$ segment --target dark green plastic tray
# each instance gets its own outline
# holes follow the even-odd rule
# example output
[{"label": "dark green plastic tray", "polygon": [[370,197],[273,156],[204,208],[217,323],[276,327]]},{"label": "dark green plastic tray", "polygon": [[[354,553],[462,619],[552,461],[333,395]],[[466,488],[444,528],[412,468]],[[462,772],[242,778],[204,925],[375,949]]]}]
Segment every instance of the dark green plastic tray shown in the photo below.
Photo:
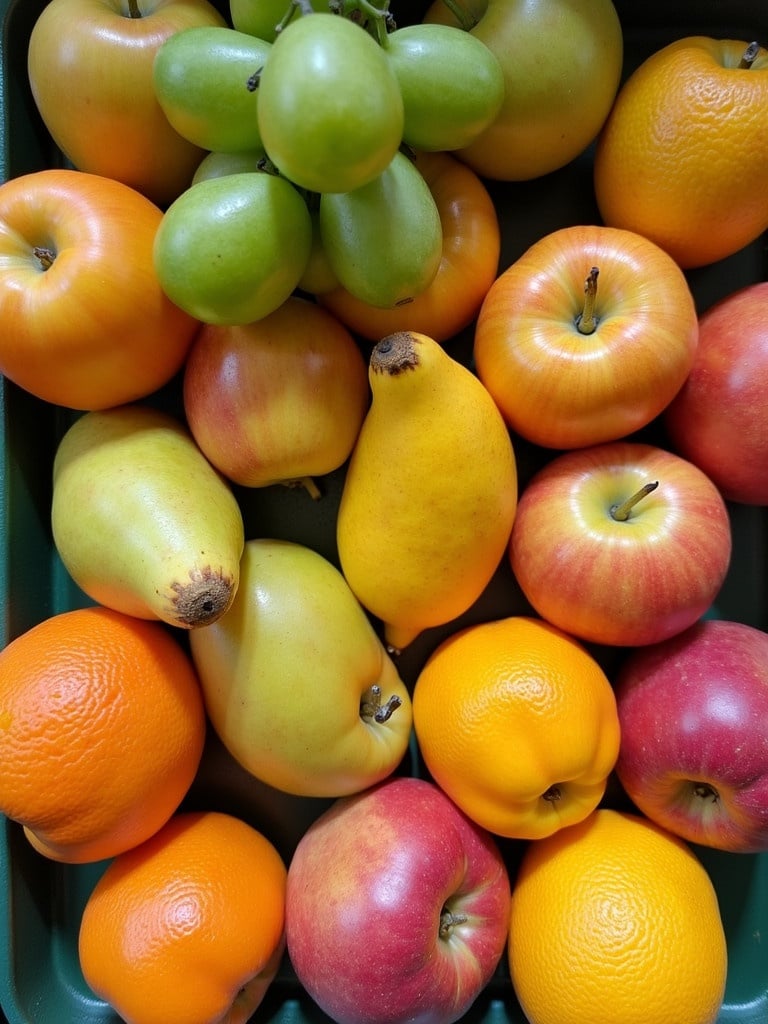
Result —
[{"label": "dark green plastic tray", "polygon": [[[117,1016],[88,990],[77,963],[77,933],[82,906],[104,864],[73,867],[50,863],[30,849],[18,826],[0,817],[0,1007],[8,1024],[117,1024]],[[63,569],[53,548],[49,527],[50,467],[55,447],[73,414],[41,403],[0,378],[0,646],[48,615],[87,603]],[[726,996],[718,1024],[768,1024],[768,855],[730,855],[702,849],[698,851],[717,888],[728,938],[730,960]],[[26,42],[45,0],[0,0],[0,180],[62,163],[34,108],[26,76]],[[675,38],[695,33],[768,42],[768,10],[762,0],[645,0],[617,0],[625,37],[625,73],[651,52]],[[211,735],[197,779],[184,806],[215,807],[238,814],[266,832],[287,860],[303,830],[330,802],[286,796],[256,782],[238,768]],[[591,155],[589,151],[570,166],[537,181],[519,185],[489,185],[504,227],[500,270],[540,236],[558,227],[597,220],[591,186]],[[248,534],[296,538],[336,561],[334,523],[343,470],[320,481],[324,497],[315,503],[303,492],[279,487],[240,493]],[[734,540],[732,567],[718,600],[716,614],[768,630],[768,510],[730,505]],[[401,658],[400,671],[411,682],[433,646],[459,624],[530,611],[504,566],[475,606],[456,624],[424,634]],[[724,262],[687,274],[700,311],[737,287],[767,278],[766,240],[761,240]],[[274,1024],[327,1024],[328,1020],[302,991],[286,961],[254,1020]],[[472,1024],[525,1024],[503,965],[464,1020]],[[521,442],[516,443],[522,486],[544,454]],[[392,0],[391,7],[401,25],[418,18],[425,5],[417,0]],[[446,346],[458,358],[469,360],[472,333],[469,329]],[[158,403],[180,412],[177,381],[155,397]],[[412,749],[399,771],[425,775],[416,750]],[[522,846],[510,841],[502,844],[512,872]],[[626,799],[612,781],[604,803],[621,807]],[[595,649],[608,669],[616,652]]]}]

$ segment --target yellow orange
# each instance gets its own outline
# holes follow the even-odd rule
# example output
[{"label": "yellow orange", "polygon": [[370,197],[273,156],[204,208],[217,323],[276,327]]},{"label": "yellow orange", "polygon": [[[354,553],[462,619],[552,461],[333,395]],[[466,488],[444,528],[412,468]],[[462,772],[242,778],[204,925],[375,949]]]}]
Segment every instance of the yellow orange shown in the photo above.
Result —
[{"label": "yellow orange", "polygon": [[272,844],[264,835],[236,817],[212,811],[179,813],[146,842],[114,859],[96,884],[84,908],[79,935],[79,956],[84,977],[94,992],[110,1004],[127,1024],[244,1024],[262,1000],[278,968],[284,945],[286,867]]},{"label": "yellow orange", "polygon": [[595,195],[604,223],[641,233],[663,248],[684,268],[706,265],[729,256],[757,238],[768,226],[768,50],[761,48],[749,67],[739,67],[749,45],[745,41],[695,36],[679,39],[655,52],[632,73],[621,88],[597,144],[594,168]]},{"label": "yellow orange", "polygon": [[615,698],[609,681],[595,658],[571,636],[536,618],[514,616],[464,628],[441,643],[428,659],[416,680],[413,696],[413,715],[416,738],[427,768],[436,783],[477,823],[500,836],[536,840],[583,819],[600,803],[619,750],[619,729]]},{"label": "yellow orange", "polygon": [[689,847],[681,840],[639,816],[601,808],[580,823],[528,846],[513,887],[508,956],[513,985],[529,1024],[592,1024],[609,1019],[626,1024],[714,1024],[723,1000],[727,969],[727,946],[716,893],[707,872]]},{"label": "yellow orange", "polygon": [[201,689],[189,656],[164,626],[97,606],[52,615],[16,638],[0,652],[0,811],[21,824],[34,847],[49,858],[70,863],[97,861],[117,854],[147,839],[173,815],[195,777],[205,739],[205,716]]}]

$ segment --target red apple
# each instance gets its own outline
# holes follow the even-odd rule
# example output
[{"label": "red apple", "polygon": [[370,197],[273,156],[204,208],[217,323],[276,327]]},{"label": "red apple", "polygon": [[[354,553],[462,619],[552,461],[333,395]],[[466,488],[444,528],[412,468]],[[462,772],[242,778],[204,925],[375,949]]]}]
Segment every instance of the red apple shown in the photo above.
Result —
[{"label": "red apple", "polygon": [[747,504],[768,505],[768,309],[768,281],[742,287],[717,302],[700,317],[699,346],[691,371],[681,390],[666,410],[665,423],[674,449],[706,472],[728,500]]},{"label": "red apple", "polygon": [[698,338],[698,321],[693,297],[682,271],[662,249],[636,233],[590,224],[561,228],[539,239],[498,277],[484,298],[474,334],[474,356],[479,376],[493,396],[511,429],[529,440],[547,448],[570,449],[619,439],[644,427],[663,411],[683,384],[693,364]]},{"label": "red apple", "polygon": [[726,506],[717,488],[699,468],[675,454],[653,445],[627,441],[617,441],[561,454],[536,472],[522,493],[508,551],[513,572],[528,601],[543,618],[580,639],[607,645],[636,646],[657,642],[684,630],[708,611],[725,578],[731,555],[731,530]]},{"label": "red apple", "polygon": [[337,470],[351,453],[369,404],[368,365],[352,335],[331,313],[306,299],[291,295],[277,310],[257,322],[240,326],[201,325],[186,361],[183,384],[183,400],[186,417],[197,444],[211,463],[232,482],[250,487],[301,481],[314,491],[312,478]]},{"label": "red apple", "polygon": [[621,730],[621,746],[615,773],[629,797],[647,817],[688,841],[732,852],[768,851],[768,634],[757,628],[734,621],[704,620],[671,639],[631,652],[619,671],[615,683]]},{"label": "red apple", "polygon": [[286,933],[288,953],[299,980],[321,1009],[339,1024],[450,1024],[463,1016],[493,975],[505,948],[510,907],[510,881],[504,861],[492,836],[467,819],[434,783],[414,777],[395,776],[359,794],[339,799],[310,826],[299,842],[289,865],[286,901]]}]

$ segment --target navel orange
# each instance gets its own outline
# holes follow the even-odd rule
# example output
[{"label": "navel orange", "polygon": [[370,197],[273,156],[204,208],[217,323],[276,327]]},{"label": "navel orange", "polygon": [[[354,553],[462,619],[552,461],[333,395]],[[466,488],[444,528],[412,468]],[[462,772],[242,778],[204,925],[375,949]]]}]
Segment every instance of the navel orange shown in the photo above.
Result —
[{"label": "navel orange", "polygon": [[127,1024],[245,1024],[262,1000],[277,971],[284,947],[286,868],[272,843],[260,832],[234,816],[214,811],[179,812],[148,841],[114,859],[96,884],[84,907],[79,936],[79,956],[84,977],[94,992],[111,1005]]},{"label": "navel orange", "polygon": [[89,607],[52,615],[11,641],[0,653],[0,811],[24,826],[27,837],[37,850],[53,860],[80,863],[111,857],[147,839],[174,813],[194,779],[202,753],[205,735],[205,716],[201,690],[190,658],[163,624],[138,619],[103,607]]},{"label": "navel orange", "polygon": [[597,143],[594,167],[594,187],[600,214],[606,224],[635,231],[662,246],[684,269],[705,265],[727,257],[756,239],[768,226],[768,50],[736,40],[694,36],[678,40],[653,53],[629,77],[620,89]]},{"label": "navel orange", "polygon": [[571,636],[538,619],[519,615],[464,628],[442,642],[428,659],[416,680],[413,696],[414,729],[421,753],[431,777],[471,819],[495,834],[511,838],[537,839],[583,819],[600,803],[619,750],[619,729],[615,698],[609,681],[595,658]]},{"label": "navel orange", "polygon": [[578,824],[529,845],[523,856],[513,888],[508,955],[512,983],[529,1024],[591,1024],[608,1019],[627,1024],[715,1024],[724,995],[727,967],[727,946],[716,893],[706,871],[691,849],[681,840],[639,816],[602,808]]}]

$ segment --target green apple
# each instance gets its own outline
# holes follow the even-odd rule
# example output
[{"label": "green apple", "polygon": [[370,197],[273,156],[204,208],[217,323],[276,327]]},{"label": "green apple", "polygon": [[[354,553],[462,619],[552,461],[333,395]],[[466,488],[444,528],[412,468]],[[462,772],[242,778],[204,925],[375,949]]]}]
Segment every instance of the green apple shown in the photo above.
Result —
[{"label": "green apple", "polygon": [[191,185],[166,211],[154,240],[154,265],[163,290],[174,303],[203,322],[219,324],[244,324],[260,319],[280,306],[296,287],[306,265],[312,242],[311,218],[303,196],[286,179],[265,171],[252,171],[203,180]]}]

